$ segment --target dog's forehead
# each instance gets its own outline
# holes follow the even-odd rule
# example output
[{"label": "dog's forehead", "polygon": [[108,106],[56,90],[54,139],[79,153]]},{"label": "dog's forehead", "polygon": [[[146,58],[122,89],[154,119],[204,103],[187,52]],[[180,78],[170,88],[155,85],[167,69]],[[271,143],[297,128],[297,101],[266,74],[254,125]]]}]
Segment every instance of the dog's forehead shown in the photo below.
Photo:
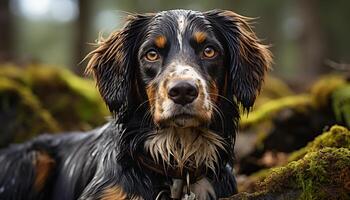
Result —
[{"label": "dog's forehead", "polygon": [[181,32],[183,33],[187,30],[192,30],[197,29],[201,26],[207,24],[207,22],[202,12],[190,10],[185,10],[179,9],[177,10],[173,10],[163,11],[158,13],[155,18],[156,20],[154,21],[155,25],[154,27],[158,29],[165,29],[167,25],[169,28],[173,30],[173,33],[177,33]]},{"label": "dog's forehead", "polygon": [[[181,50],[187,43],[189,39],[193,38],[200,43],[204,41],[207,36],[213,36],[213,35],[209,21],[207,20],[202,12],[190,10],[172,10],[159,12],[151,23],[149,28],[149,32],[148,37],[152,38],[156,40],[160,37],[163,38],[162,41],[165,41],[177,47]],[[159,46],[164,46],[163,44]]]},{"label": "dog's forehead", "polygon": [[157,14],[156,17],[167,17],[173,19],[178,19],[182,17],[185,18],[189,18],[195,16],[199,17],[203,17],[203,15],[202,13],[198,11],[189,10],[179,9],[175,9],[177,10],[172,10],[162,11]]}]

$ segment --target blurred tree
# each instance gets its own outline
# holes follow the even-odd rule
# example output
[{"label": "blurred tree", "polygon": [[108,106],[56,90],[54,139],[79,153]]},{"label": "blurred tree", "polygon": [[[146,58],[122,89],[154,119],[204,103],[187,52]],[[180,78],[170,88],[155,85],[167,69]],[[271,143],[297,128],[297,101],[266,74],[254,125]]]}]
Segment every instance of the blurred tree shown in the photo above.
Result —
[{"label": "blurred tree", "polygon": [[[33,18],[28,16],[17,2],[27,2],[30,8],[38,11],[38,7],[32,5],[38,0],[0,0],[0,57],[16,54],[15,60],[20,60],[24,58],[32,58],[41,62],[59,65],[69,66],[78,74],[82,74],[85,64],[78,65],[92,47],[89,43],[94,42],[100,32],[105,38],[111,32],[120,28],[123,24],[127,12],[135,13],[152,12],[177,8],[190,9],[203,11],[218,8],[232,10],[240,14],[257,18],[252,25],[257,34],[265,44],[271,44],[275,62],[273,73],[285,79],[296,88],[304,88],[306,83],[311,81],[320,74],[334,69],[329,66],[329,62],[325,64],[326,60],[345,64],[350,62],[349,47],[350,38],[347,34],[350,30],[346,20],[350,18],[350,12],[348,12],[350,1],[346,0],[340,0],[336,2],[311,0],[307,1],[299,0],[295,1],[291,0],[284,1],[274,0],[257,1],[253,0],[219,0],[213,1],[205,0],[177,1],[147,0],[147,2],[140,0],[106,0],[102,1],[84,0],[68,0],[78,4],[78,19],[75,18],[68,22],[55,21],[52,12],[48,11],[40,17]],[[51,4],[64,1],[58,0],[46,0]],[[11,17],[10,11],[14,13]],[[12,9],[8,9],[10,4]]]},{"label": "blurred tree", "polygon": [[79,9],[79,16],[77,21],[77,25],[76,32],[77,30],[76,49],[75,58],[73,66],[74,71],[79,75],[83,75],[84,73],[85,66],[83,64],[79,64],[84,58],[88,52],[89,31],[92,30],[90,26],[93,16],[90,11],[91,5],[91,1],[87,0],[80,0],[78,1]]},{"label": "blurred tree", "polygon": [[10,11],[9,6],[10,0],[1,0],[0,3],[0,25],[1,29],[0,34],[0,61],[10,59],[13,53],[13,42],[12,38],[13,34],[13,20]]},{"label": "blurred tree", "polygon": [[297,41],[299,46],[300,56],[300,65],[297,67],[302,67],[299,71],[301,76],[299,75],[300,81],[307,81],[309,82],[317,77],[322,73],[327,71],[328,67],[325,67],[326,46],[327,41],[324,39],[324,35],[320,19],[319,5],[318,1],[314,0],[297,0],[297,7],[299,12],[299,16],[302,26],[301,32],[300,36]]}]

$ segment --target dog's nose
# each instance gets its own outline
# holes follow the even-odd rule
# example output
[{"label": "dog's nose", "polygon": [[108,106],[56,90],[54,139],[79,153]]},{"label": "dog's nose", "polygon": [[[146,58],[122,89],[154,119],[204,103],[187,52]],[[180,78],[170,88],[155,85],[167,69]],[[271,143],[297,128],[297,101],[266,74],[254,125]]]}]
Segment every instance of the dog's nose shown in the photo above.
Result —
[{"label": "dog's nose", "polygon": [[183,105],[183,106],[192,102],[198,97],[198,89],[194,82],[188,81],[179,81],[175,83],[168,89],[168,94],[169,98],[173,100],[176,104],[180,104]]}]

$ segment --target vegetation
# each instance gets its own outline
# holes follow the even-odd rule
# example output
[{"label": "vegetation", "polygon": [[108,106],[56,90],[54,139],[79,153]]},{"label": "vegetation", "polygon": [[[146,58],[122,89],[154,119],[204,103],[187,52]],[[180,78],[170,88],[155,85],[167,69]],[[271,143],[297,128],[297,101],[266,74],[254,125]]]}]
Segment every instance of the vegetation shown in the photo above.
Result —
[{"label": "vegetation", "polygon": [[103,102],[92,80],[83,79],[74,75],[66,69],[35,65],[28,66],[24,68],[20,68],[9,65],[0,66],[0,123],[1,127],[0,134],[1,141],[0,146],[3,146],[13,142],[21,142],[41,133],[53,133],[61,131],[78,130],[88,130],[94,127],[101,125],[106,121],[104,117],[108,116],[108,111]]},{"label": "vegetation", "polygon": [[289,158],[289,161],[294,161],[299,159],[305,156],[305,154],[319,150],[325,147],[341,148],[341,147],[345,148],[350,149],[350,131],[346,128],[341,126],[335,125],[328,131],[317,137],[305,147],[297,151],[292,153]]},{"label": "vegetation", "polygon": [[[134,13],[152,12],[177,8],[198,10],[225,9],[256,19],[251,25],[264,44],[271,44],[275,65],[272,73],[283,80],[270,76],[265,78],[265,83],[252,111],[248,114],[242,113],[236,145],[236,169],[240,193],[229,199],[350,199],[349,138],[350,118],[349,46],[348,25],[350,1],[340,1],[336,3],[329,1],[248,1],[228,0],[207,1],[200,0],[186,1],[153,1],[147,4],[140,0],[70,1],[48,0],[38,8],[34,3],[38,0],[25,1],[3,0],[0,4],[0,63],[15,62],[23,65],[0,64],[0,148],[15,142],[22,142],[42,133],[55,133],[76,130],[88,130],[103,124],[109,113],[96,89],[93,81],[76,76],[66,69],[43,65],[22,63],[51,63],[65,66],[81,76],[84,70],[84,65],[77,65],[93,47],[87,43],[93,43],[99,33],[106,35],[122,27],[127,12]],[[348,72],[347,76],[333,72]],[[316,78],[329,73],[315,82]],[[248,148],[242,152],[240,147]]]},{"label": "vegetation", "polygon": [[[349,147],[350,143],[350,131],[346,128],[341,126],[335,125],[328,131],[319,136],[315,140],[292,156],[293,160],[284,166],[267,170],[254,175],[258,183],[255,192],[243,192],[228,199],[250,199],[254,200],[263,199],[297,199],[306,200],[315,199],[319,200],[336,199],[350,199],[350,151]],[[260,179],[256,177],[261,176]]]},{"label": "vegetation", "polygon": [[347,148],[335,148],[325,147],[318,151],[307,153],[304,158],[290,163],[284,167],[274,169],[271,173],[262,183],[263,191],[271,193],[284,193],[284,191],[301,191],[298,195],[300,199],[345,199],[350,198],[349,194],[350,190],[349,183],[350,185],[350,150]]},{"label": "vegetation", "polygon": [[[312,85],[308,93],[291,95],[270,100],[260,105],[257,105],[247,118],[243,117],[240,125],[241,135],[255,133],[254,147],[250,154],[239,157],[238,164],[239,168],[238,173],[243,174],[247,177],[238,183],[241,193],[231,199],[349,199],[349,180],[345,174],[350,174],[350,167],[345,167],[348,163],[350,144],[349,119],[350,109],[350,84],[343,75],[328,75],[321,78]],[[273,159],[273,168],[264,162]],[[279,153],[285,156],[280,161]],[[339,179],[335,177],[344,177]]]},{"label": "vegetation", "polygon": [[[287,85],[275,78],[268,78],[266,83],[275,83],[275,86],[265,86],[255,108],[247,117],[243,116],[240,125],[242,135],[254,132],[255,139],[253,151],[249,154],[239,158],[237,165],[241,170],[238,170],[239,176],[244,173],[247,178],[239,186],[240,193],[228,199],[348,199],[350,192],[350,131],[345,127],[349,125],[350,107],[350,85],[343,76],[333,75],[322,78],[313,85],[308,93],[294,94]],[[54,133],[71,130],[87,130],[103,124],[108,113],[107,109],[99,95],[92,80],[80,78],[65,69],[36,65],[32,65],[21,68],[9,65],[5,65],[0,68],[0,139],[0,146],[4,146],[14,142],[21,142],[43,133]],[[267,164],[263,162],[270,159],[271,155],[276,156],[273,163]],[[333,125],[328,131],[322,131],[326,127],[337,123],[342,125]],[[251,169],[245,172],[242,169]]]},{"label": "vegetation", "polygon": [[4,77],[0,77],[0,121],[1,127],[0,132],[1,138],[0,142],[0,146],[4,146],[11,142],[20,142],[29,139],[39,133],[50,132],[56,132],[60,130],[58,123],[47,110],[44,109],[37,98],[33,95],[29,89],[21,85],[10,79]]}]

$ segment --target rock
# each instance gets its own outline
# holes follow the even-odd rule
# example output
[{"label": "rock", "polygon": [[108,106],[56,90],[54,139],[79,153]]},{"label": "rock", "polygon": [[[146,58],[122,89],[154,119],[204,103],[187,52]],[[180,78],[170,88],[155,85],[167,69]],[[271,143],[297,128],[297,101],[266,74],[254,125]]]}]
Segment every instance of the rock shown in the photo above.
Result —
[{"label": "rock", "polygon": [[280,79],[270,75],[266,77],[264,81],[264,85],[262,86],[261,93],[258,97],[255,103],[255,106],[258,107],[263,104],[272,100],[277,99],[288,96],[292,96],[295,95],[291,88],[283,81]]},{"label": "rock", "polygon": [[299,150],[294,152],[290,155],[288,160],[290,161],[294,161],[299,159],[305,156],[305,154],[311,152],[316,151],[325,147],[333,147],[338,148],[343,147],[349,149],[350,149],[350,131],[346,128],[341,126],[335,125],[334,126],[330,128],[330,130],[325,132],[319,136],[317,137],[305,147]]},{"label": "rock", "polygon": [[246,178],[256,181],[252,184],[249,192],[242,192],[228,199],[250,199],[254,200],[263,199],[325,199],[350,199],[350,131],[346,128],[341,126],[335,125],[330,130],[325,132],[319,136],[313,141],[309,143],[306,147],[292,154],[289,163],[281,167],[264,170],[263,172],[258,173]]},{"label": "rock", "polygon": [[350,199],[350,150],[347,148],[336,148],[326,147],[316,151],[307,153],[302,159],[291,162],[286,166],[272,170],[271,174],[261,183],[262,190],[266,193],[276,193],[282,194],[286,191],[296,191],[300,190],[300,195],[295,196],[298,198],[307,199]]},{"label": "rock", "polygon": [[344,121],[349,128],[350,126],[350,84],[348,84],[337,88],[337,90],[332,93],[332,97],[333,101],[332,101],[334,113],[337,120],[338,121]]},{"label": "rock", "polygon": [[264,181],[258,183],[260,188],[259,190],[253,193],[240,193],[231,197],[226,199],[244,200],[248,199],[252,200],[269,199],[309,199],[326,200],[330,199],[345,200],[350,198],[350,150],[347,148],[333,148],[327,147],[317,151],[308,153],[303,158],[297,161],[294,161],[283,167],[273,169]]},{"label": "rock", "polygon": [[12,80],[5,77],[0,77],[0,139],[0,147],[4,146],[11,142],[22,142],[40,133],[49,132],[57,132],[61,130],[57,122],[47,110],[43,108],[36,96],[32,94],[28,88]]},{"label": "rock", "polygon": [[243,116],[241,117],[240,126],[241,129],[245,129],[260,123],[271,120],[272,119],[282,110],[287,109],[299,109],[297,108],[303,109],[303,107],[310,106],[312,102],[311,100],[311,96],[310,96],[306,94],[304,95],[300,95],[284,97],[277,99],[269,101],[251,112],[247,117]]},{"label": "rock", "polygon": [[[350,119],[350,84],[343,76],[335,75],[331,75],[323,77],[312,86],[309,94],[301,94],[274,99],[256,107],[247,117],[242,116],[240,127],[240,132],[237,138],[236,149],[238,160],[238,172],[241,174],[249,175],[266,168],[283,164],[283,156],[276,156],[282,153],[291,153],[303,147],[325,130],[335,124],[346,125],[349,127]],[[272,163],[268,162],[269,155],[277,155],[273,157],[278,160]],[[248,143],[243,141],[249,139]],[[250,149],[245,147],[250,145]],[[246,134],[248,136],[241,136]]]},{"label": "rock", "polygon": [[0,123],[1,127],[0,132],[0,146],[4,146],[11,142],[22,142],[35,136],[42,133],[48,133],[62,131],[88,130],[106,123],[105,117],[109,115],[108,111],[96,88],[93,80],[85,79],[78,77],[66,69],[39,65],[33,65],[20,68],[12,65],[8,64],[0,67]]},{"label": "rock", "polygon": [[109,113],[95,86],[94,81],[78,77],[66,69],[50,67],[31,66],[26,69],[27,83],[33,93],[39,98],[42,103],[43,107],[47,109],[58,122],[59,120],[62,129],[66,131],[75,130],[88,130],[97,126],[99,126],[106,122],[105,117],[109,115]]}]

